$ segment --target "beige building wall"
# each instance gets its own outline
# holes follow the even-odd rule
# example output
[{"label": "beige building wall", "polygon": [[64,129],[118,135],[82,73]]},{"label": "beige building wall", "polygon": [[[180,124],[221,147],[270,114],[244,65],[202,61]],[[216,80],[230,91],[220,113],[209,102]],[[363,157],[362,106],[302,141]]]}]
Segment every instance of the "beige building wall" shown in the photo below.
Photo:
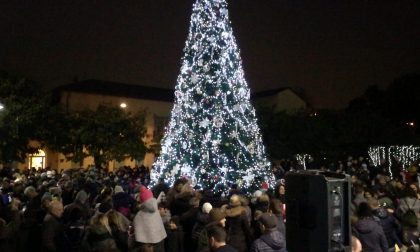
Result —
[{"label": "beige building wall", "polygon": [[[73,92],[63,92],[61,97],[62,97],[61,103],[70,111],[75,111],[87,109],[95,110],[99,105],[119,107],[123,103],[127,104],[124,109],[128,112],[134,113],[145,110],[146,112],[146,134],[144,140],[147,146],[148,145],[154,144],[153,140],[155,128],[155,116],[164,117],[169,117],[173,104],[172,102],[157,101],[141,99],[118,97],[102,95]],[[128,159],[121,162],[113,161],[109,162],[108,166],[111,170],[125,165],[133,167],[133,166],[142,164],[148,167],[151,167],[155,159],[155,155],[152,153],[147,153],[144,158],[144,160],[134,160]],[[88,167],[89,165],[93,165],[93,158],[89,157],[83,161],[83,167]],[[60,168],[63,165],[59,165]]]},{"label": "beige building wall", "polygon": [[[173,104],[174,103],[169,102],[140,99],[118,97],[102,95],[73,92],[66,92],[61,93],[61,102],[68,111],[78,111],[88,109],[94,110],[101,105],[119,107],[121,103],[125,103],[127,106],[123,109],[129,112],[134,113],[145,110],[146,112],[146,134],[144,140],[147,146],[155,143],[153,142],[155,129],[155,116],[162,117],[169,117]],[[81,167],[86,168],[94,164],[93,157],[88,157],[84,159],[82,163],[68,162],[63,154],[51,151],[47,149],[42,149],[45,152],[44,167],[50,167],[59,171],[72,168],[77,168]],[[121,162],[115,161],[110,161],[107,167],[111,170],[124,166],[128,166],[133,167],[137,165],[144,165],[151,168],[156,156],[152,153],[147,153],[144,158],[144,160],[135,160],[127,159]],[[29,167],[31,157],[29,156],[24,163],[16,163],[15,167],[19,169],[25,169]],[[37,142],[31,142],[30,145],[37,145]]]}]

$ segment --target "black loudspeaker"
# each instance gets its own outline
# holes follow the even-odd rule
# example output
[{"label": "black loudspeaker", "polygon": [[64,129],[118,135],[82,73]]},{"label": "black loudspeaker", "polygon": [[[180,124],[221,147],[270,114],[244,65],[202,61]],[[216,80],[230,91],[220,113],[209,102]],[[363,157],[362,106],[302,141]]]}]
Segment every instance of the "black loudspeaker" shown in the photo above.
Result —
[{"label": "black loudspeaker", "polygon": [[349,176],[336,173],[318,171],[316,170],[306,170],[308,171],[291,172],[287,174],[285,178],[286,198],[286,234],[287,250],[290,252],[316,252],[351,251],[350,203],[351,184]]}]

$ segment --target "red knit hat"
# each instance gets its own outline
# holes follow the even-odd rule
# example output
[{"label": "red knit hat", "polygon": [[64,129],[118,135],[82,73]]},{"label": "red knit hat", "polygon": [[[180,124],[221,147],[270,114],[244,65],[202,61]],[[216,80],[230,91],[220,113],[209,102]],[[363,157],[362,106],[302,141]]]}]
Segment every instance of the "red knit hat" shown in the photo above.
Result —
[{"label": "red knit hat", "polygon": [[140,189],[139,195],[138,199],[140,203],[142,203],[146,201],[151,198],[153,198],[153,193],[148,189],[144,186],[141,186]]}]

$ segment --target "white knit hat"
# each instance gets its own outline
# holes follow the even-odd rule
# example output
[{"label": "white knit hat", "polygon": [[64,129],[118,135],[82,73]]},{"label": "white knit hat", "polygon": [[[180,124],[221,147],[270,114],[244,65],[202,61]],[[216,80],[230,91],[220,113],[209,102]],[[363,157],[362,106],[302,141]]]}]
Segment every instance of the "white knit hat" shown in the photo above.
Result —
[{"label": "white knit hat", "polygon": [[114,189],[114,193],[116,194],[117,193],[124,192],[124,191],[122,187],[118,185],[116,185]]},{"label": "white knit hat", "polygon": [[202,212],[208,214],[212,209],[213,208],[211,204],[207,202],[203,204],[202,208]]}]

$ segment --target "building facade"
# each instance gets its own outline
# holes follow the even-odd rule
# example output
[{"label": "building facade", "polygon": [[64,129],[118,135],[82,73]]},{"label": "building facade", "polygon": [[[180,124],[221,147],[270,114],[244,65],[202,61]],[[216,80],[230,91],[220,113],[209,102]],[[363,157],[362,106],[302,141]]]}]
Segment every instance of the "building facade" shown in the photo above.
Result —
[{"label": "building facade", "polygon": [[[158,144],[158,140],[163,136],[165,127],[168,122],[174,99],[174,90],[113,82],[94,80],[87,80],[85,81],[73,83],[56,88],[54,93],[58,100],[68,112],[75,112],[87,109],[95,110],[99,106],[107,106],[120,107],[128,112],[135,113],[139,111],[146,111],[146,133],[143,140],[147,146],[152,146]],[[254,94],[253,99],[256,104],[263,104],[272,108],[276,111],[286,111],[292,113],[306,108],[306,102],[302,99],[289,88],[284,89],[271,90]],[[94,164],[92,157],[85,158],[82,163],[74,163],[66,160],[63,154],[51,151],[47,149],[40,149],[39,153],[34,155],[30,155],[24,164],[18,164],[19,168],[23,169],[27,167],[43,168],[48,167],[58,170],[81,167],[85,168]],[[114,161],[108,162],[108,168],[111,170],[124,166],[144,165],[150,168],[155,160],[155,153],[147,153],[143,160],[133,160],[128,159],[121,162]],[[36,146],[37,142],[33,142],[32,145]]]}]

